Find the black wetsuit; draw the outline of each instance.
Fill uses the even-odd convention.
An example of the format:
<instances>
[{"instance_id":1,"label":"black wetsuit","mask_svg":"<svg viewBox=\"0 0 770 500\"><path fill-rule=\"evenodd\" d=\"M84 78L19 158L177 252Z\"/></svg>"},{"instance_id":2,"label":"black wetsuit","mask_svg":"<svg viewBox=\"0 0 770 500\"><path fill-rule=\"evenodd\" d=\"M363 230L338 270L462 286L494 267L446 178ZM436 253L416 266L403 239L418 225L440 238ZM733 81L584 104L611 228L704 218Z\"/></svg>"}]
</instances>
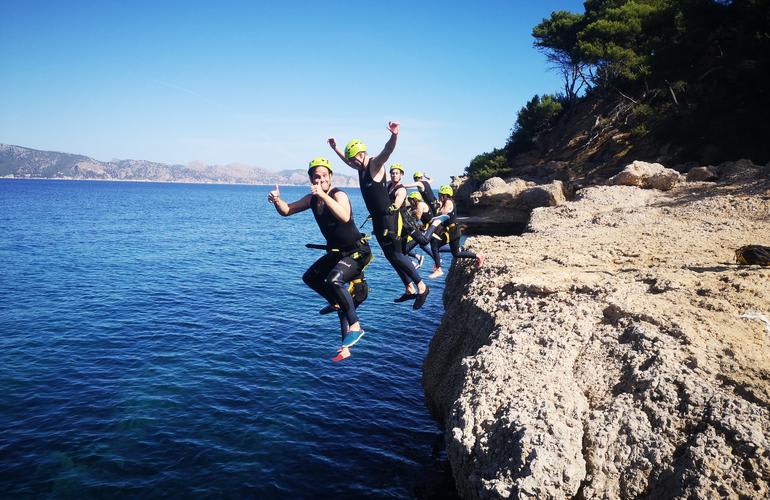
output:
<instances>
[{"instance_id":1,"label":"black wetsuit","mask_svg":"<svg viewBox=\"0 0 770 500\"><path fill-rule=\"evenodd\" d=\"M401 241L399 234L399 212L389 213L389 208L392 202L389 196L388 184L385 175L382 181L378 182L373 179L368 166L359 170L359 182L362 195L366 206L372 218L373 232L386 257L406 287L410 282L419 283L421 279L411 262L402 252Z\"/></svg>"},{"instance_id":2,"label":"black wetsuit","mask_svg":"<svg viewBox=\"0 0 770 500\"><path fill-rule=\"evenodd\" d=\"M407 212L407 207L406 198L404 198L402 204L395 213L396 217L396 226L398 234L400 240L401 250L403 254L408 255L406 248L406 244L411 230L414 224L410 224L411 218ZM388 188L388 194L391 204L395 203L398 191L401 189L405 189L401 184L395 185L390 182L387 184Z\"/></svg>"},{"instance_id":3,"label":"black wetsuit","mask_svg":"<svg viewBox=\"0 0 770 500\"><path fill-rule=\"evenodd\" d=\"M421 195L423 199L426 203L435 216L438 214L439 207L439 203L434 194L431 187L430 182L422 180L423 181L416 181L419 182L423 185L423 190L421 191Z\"/></svg>"},{"instance_id":4,"label":"black wetsuit","mask_svg":"<svg viewBox=\"0 0 770 500\"><path fill-rule=\"evenodd\" d=\"M431 250L435 260L438 262L439 249L446 244L449 243L453 258L476 258L476 253L466 250L460 248L461 231L459 226L456 221L456 209L453 203L453 210L448 213L449 219L442 223L433 233L430 239Z\"/></svg>"},{"instance_id":5,"label":"black wetsuit","mask_svg":"<svg viewBox=\"0 0 770 500\"><path fill-rule=\"evenodd\" d=\"M440 264L440 261L437 253L435 256L430 246L430 242L426 239L419 226L421 223L423 228L427 229L433 217L432 211L426 210L421 215L419 221L415 221L415 227L409 231L409 235L413 239L406 245L405 253L412 255L410 252L418 245L426 254L431 255L434 260L434 265L439 268ZM409 213L408 217L413 220L415 215Z\"/></svg>"},{"instance_id":6,"label":"black wetsuit","mask_svg":"<svg viewBox=\"0 0 770 500\"><path fill-rule=\"evenodd\" d=\"M338 304L340 308L338 312L341 324L341 332L343 336L347 333L347 327L359 321L355 310L356 306L348 288L348 283L363 278L363 269L371 259L371 250L353 221L352 212L349 222L342 222L325 206L317 196L311 198L311 208L317 223L327 243L327 253L316 261L303 275L303 280L308 286L326 299L330 305ZM328 193L332 198L339 189L333 188ZM360 304L362 299L355 301Z\"/></svg>"}]
</instances>

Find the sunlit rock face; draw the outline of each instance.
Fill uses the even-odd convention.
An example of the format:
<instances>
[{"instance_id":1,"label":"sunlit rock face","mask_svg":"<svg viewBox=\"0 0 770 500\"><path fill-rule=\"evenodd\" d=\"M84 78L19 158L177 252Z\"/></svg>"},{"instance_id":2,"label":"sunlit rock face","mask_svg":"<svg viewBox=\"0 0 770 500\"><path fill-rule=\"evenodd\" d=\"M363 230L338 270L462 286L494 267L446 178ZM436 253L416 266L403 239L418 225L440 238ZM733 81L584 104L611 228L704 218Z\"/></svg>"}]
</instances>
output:
<instances>
[{"instance_id":1,"label":"sunlit rock face","mask_svg":"<svg viewBox=\"0 0 770 500\"><path fill-rule=\"evenodd\" d=\"M763 167L751 172L741 166L726 168L730 181L679 183L667 191L629 186L605 186L580 189L574 201L533 209L524 235L503 237L480 236L469 239L466 246L488 257L480 269L466 263L454 264L447 278L444 298L446 313L433 339L422 370L428 408L445 429L446 446L459 493L465 498L659 498L769 497L770 475L770 332L758 316L770 317L770 268L735 264L733 250L747 244L770 244L770 182ZM489 191L503 188L496 181Z\"/></svg>"}]
</instances>

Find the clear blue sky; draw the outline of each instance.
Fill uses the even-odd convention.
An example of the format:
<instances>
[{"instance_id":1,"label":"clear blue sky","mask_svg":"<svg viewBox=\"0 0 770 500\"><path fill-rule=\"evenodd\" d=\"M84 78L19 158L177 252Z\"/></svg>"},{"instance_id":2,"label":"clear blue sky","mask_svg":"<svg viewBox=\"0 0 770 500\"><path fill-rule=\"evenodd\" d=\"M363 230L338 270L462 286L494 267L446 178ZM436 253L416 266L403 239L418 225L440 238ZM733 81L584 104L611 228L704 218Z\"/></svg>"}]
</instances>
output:
<instances>
[{"instance_id":1,"label":"clear blue sky","mask_svg":"<svg viewBox=\"0 0 770 500\"><path fill-rule=\"evenodd\" d=\"M379 152L389 135L385 127L390 119L403 124L392 162L403 163L408 173L423 169L441 183L462 172L475 155L503 145L515 121L516 113L533 95L560 91L560 76L549 69L544 56L532 47L531 29L554 10L583 11L582 1L566 0L536 2L493 0L458 2L381 1L377 2L245 1L76 1L0 0L0 142L40 149L82 154L101 160L140 159L176 164L199 160L211 164L241 163L273 170L304 168L311 157L333 155L325 141L331 135L343 144L355 137L365 142L373 153Z\"/></svg>"}]
</instances>

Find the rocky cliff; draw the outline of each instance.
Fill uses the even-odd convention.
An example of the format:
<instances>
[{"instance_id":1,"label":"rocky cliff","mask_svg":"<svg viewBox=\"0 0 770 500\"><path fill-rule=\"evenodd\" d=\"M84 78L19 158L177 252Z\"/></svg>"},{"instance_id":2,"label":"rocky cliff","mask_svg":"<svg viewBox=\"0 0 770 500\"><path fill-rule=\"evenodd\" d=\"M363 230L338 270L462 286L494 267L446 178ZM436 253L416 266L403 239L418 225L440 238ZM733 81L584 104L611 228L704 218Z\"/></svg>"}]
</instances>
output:
<instances>
[{"instance_id":1,"label":"rocky cliff","mask_svg":"<svg viewBox=\"0 0 770 500\"><path fill-rule=\"evenodd\" d=\"M449 273L444 298L446 313L432 341L424 364L423 383L429 408L445 429L446 446L459 493L465 498L622 498L645 497L682 498L767 498L770 494L770 322L770 267L735 265L734 250L745 244L770 245L770 181L765 170L727 174L720 183L686 182L665 191L629 186L602 186L579 189L573 202L533 210L526 234L506 237L476 236L468 245L488 256L482 269L454 265Z\"/></svg>"}]
</instances>

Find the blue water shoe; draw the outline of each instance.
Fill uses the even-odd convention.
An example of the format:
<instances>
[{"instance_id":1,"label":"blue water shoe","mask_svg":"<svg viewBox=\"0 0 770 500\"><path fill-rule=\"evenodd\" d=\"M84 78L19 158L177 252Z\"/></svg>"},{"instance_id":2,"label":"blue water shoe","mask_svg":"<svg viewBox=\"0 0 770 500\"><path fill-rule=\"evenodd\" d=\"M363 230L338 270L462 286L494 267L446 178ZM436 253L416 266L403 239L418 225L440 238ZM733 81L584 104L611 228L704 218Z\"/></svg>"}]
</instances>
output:
<instances>
[{"instance_id":1,"label":"blue water shoe","mask_svg":"<svg viewBox=\"0 0 770 500\"><path fill-rule=\"evenodd\" d=\"M342 343L343 348L352 346L358 342L364 335L364 330L357 331L349 331L345 336Z\"/></svg>"}]
</instances>

